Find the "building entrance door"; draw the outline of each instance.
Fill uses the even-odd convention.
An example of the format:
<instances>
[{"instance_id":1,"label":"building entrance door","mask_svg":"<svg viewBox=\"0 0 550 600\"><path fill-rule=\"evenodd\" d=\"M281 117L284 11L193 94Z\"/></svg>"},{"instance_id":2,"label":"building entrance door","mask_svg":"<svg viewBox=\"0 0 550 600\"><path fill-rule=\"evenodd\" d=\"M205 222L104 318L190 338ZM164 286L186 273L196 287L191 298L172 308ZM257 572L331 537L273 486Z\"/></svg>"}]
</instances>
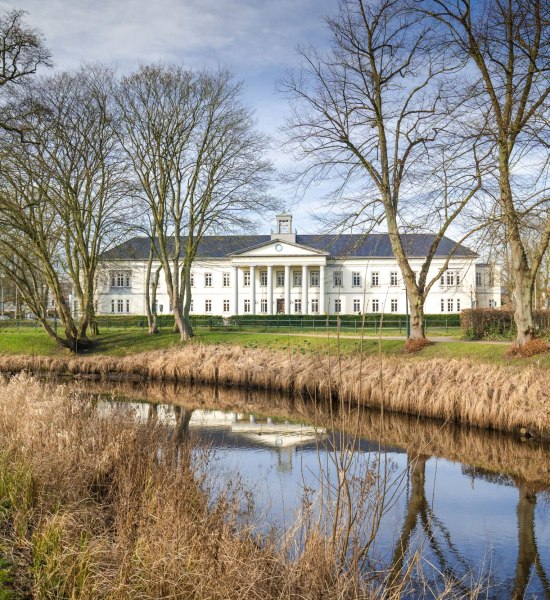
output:
<instances>
[{"instance_id":1,"label":"building entrance door","mask_svg":"<svg viewBox=\"0 0 550 600\"><path fill-rule=\"evenodd\" d=\"M277 299L276 310L277 314L282 314L285 312L284 299Z\"/></svg>"}]
</instances>

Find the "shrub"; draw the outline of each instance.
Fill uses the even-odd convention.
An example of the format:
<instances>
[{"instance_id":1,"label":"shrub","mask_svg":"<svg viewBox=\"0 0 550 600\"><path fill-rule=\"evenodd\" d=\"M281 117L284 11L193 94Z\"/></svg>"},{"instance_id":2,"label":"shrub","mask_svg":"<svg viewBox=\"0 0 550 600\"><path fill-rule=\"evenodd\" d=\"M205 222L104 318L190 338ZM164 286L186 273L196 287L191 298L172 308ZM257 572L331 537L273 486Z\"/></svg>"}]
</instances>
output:
<instances>
[{"instance_id":1,"label":"shrub","mask_svg":"<svg viewBox=\"0 0 550 600\"><path fill-rule=\"evenodd\" d=\"M474 340L487 339L512 339L516 334L516 329L512 310L499 308L498 309L488 308L477 308L463 310L460 316L460 322L465 338ZM541 333L545 332L550 330L550 310L534 311L534 318L536 330Z\"/></svg>"}]
</instances>

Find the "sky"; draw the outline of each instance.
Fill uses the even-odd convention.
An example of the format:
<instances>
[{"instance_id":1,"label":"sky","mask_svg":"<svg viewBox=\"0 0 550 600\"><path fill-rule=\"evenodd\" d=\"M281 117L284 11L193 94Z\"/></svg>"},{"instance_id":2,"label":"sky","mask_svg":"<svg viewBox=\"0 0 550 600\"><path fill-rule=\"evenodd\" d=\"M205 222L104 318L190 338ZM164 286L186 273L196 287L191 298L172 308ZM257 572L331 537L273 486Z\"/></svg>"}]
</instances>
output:
<instances>
[{"instance_id":1,"label":"sky","mask_svg":"<svg viewBox=\"0 0 550 600\"><path fill-rule=\"evenodd\" d=\"M335 0L18 0L16 8L28 11L26 22L42 32L53 57L55 69L75 68L82 63L98 61L113 64L122 72L130 71L140 64L160 61L182 63L189 68L215 68L221 66L230 68L244 84L244 102L255 110L259 129L274 138L274 149L269 153L277 168L284 169L293 159L278 148L277 139L287 111L287 102L276 90L276 83L288 70L300 66L296 46L312 43L321 48L329 42L324 19L336 6ZM315 224L311 215L322 202L320 190L311 190L298 203L292 190L279 186L273 191L294 215L294 227L301 233L314 232ZM262 234L273 226L273 219L268 216L260 227ZM13 9L15 4L0 0L0 10Z\"/></svg>"}]
</instances>

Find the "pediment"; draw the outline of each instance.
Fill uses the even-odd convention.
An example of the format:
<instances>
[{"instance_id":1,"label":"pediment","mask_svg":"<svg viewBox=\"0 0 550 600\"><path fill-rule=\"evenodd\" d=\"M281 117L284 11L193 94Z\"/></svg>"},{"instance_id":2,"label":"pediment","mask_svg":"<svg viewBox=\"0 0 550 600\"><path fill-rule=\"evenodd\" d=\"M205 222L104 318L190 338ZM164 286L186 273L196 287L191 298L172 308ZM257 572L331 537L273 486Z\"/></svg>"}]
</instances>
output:
<instances>
[{"instance_id":1,"label":"pediment","mask_svg":"<svg viewBox=\"0 0 550 600\"><path fill-rule=\"evenodd\" d=\"M235 252L230 254L230 256L237 257L262 257L293 256L328 256L330 253L313 248L283 240L273 239L258 245Z\"/></svg>"}]
</instances>

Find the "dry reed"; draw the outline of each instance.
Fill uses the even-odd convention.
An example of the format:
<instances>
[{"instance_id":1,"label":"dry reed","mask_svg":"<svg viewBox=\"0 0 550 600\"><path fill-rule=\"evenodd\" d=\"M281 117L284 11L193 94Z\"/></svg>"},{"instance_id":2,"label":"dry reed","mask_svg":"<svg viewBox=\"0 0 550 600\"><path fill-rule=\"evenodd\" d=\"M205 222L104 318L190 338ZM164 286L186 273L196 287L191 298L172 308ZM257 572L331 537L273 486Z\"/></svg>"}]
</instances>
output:
<instances>
[{"instance_id":1,"label":"dry reed","mask_svg":"<svg viewBox=\"0 0 550 600\"><path fill-rule=\"evenodd\" d=\"M116 378L208 384L300 393L318 399L340 398L347 402L401 413L435 418L458 423L507 431L526 429L534 436L550 434L550 371L533 365L520 368L511 366L483 364L465 359L405 360L393 357L329 356L321 354L304 354L245 348L238 346L209 346L189 345L178 349L145 353L127 357L66 357L62 358L15 356L0 356L0 372L14 373L24 371L83 377Z\"/></svg>"}]
</instances>

